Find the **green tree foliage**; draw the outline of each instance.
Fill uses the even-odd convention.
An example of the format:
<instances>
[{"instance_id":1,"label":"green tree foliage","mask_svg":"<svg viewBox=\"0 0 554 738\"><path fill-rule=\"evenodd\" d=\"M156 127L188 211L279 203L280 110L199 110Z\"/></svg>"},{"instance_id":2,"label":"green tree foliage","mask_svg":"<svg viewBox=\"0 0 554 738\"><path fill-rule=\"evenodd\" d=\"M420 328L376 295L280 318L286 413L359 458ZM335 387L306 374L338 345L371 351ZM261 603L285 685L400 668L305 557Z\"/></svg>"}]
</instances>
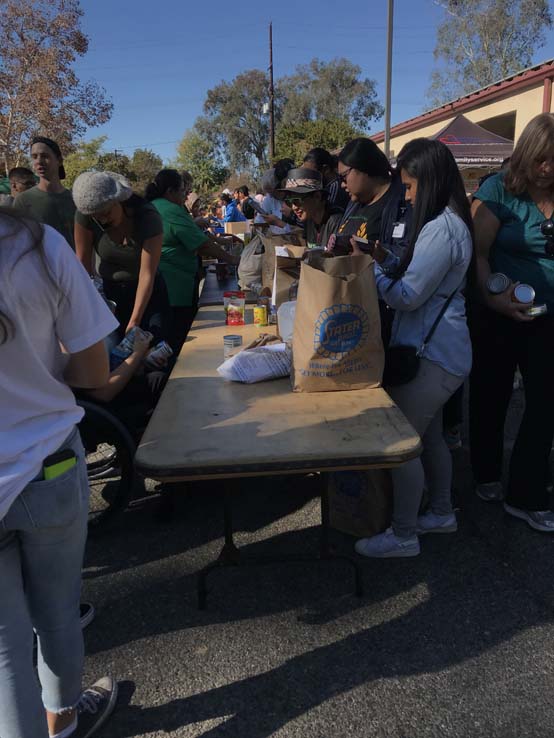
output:
<instances>
[{"instance_id":1,"label":"green tree foliage","mask_svg":"<svg viewBox=\"0 0 554 738\"><path fill-rule=\"evenodd\" d=\"M134 151L130 161L130 167L134 177L134 188L139 194L143 194L146 187L163 167L163 162L161 158L153 152L149 150L139 148Z\"/></svg>"},{"instance_id":2,"label":"green tree foliage","mask_svg":"<svg viewBox=\"0 0 554 738\"><path fill-rule=\"evenodd\" d=\"M507 77L531 65L534 53L545 44L545 33L553 26L548 0L446 0L440 3L446 15L438 28L434 55L439 67L432 72L429 94L431 105L436 106Z\"/></svg>"},{"instance_id":3,"label":"green tree foliage","mask_svg":"<svg viewBox=\"0 0 554 738\"><path fill-rule=\"evenodd\" d=\"M107 122L111 116L112 104L106 97L105 92L93 82L80 83L73 69L74 62L88 52L88 40L81 28L82 11L78 0L0 0L0 153L4 170L20 164L29 147L30 139L38 132L57 140L65 154L71 149L72 142L88 128Z\"/></svg>"},{"instance_id":4,"label":"green tree foliage","mask_svg":"<svg viewBox=\"0 0 554 738\"><path fill-rule=\"evenodd\" d=\"M67 187L71 188L78 175L85 171L98 168L98 163L102 153L102 148L107 138L106 136L100 136L88 142L79 142L71 153L64 158L64 167L66 171L66 178L64 183Z\"/></svg>"},{"instance_id":5,"label":"green tree foliage","mask_svg":"<svg viewBox=\"0 0 554 738\"><path fill-rule=\"evenodd\" d=\"M206 194L211 193L222 185L229 175L228 169L222 165L221 158L210 141L209 137L204 137L197 130L193 129L186 132L177 149L177 157L172 164L176 169L189 171L193 178L194 188L199 194Z\"/></svg>"},{"instance_id":6,"label":"green tree foliage","mask_svg":"<svg viewBox=\"0 0 554 738\"><path fill-rule=\"evenodd\" d=\"M279 119L283 125L297 124L302 121L332 120L345 122L359 130L366 130L372 120L380 118L383 114L383 109L377 99L374 80L360 78L361 68L344 58L339 58L327 63L314 58L309 64L298 66L294 74L280 79L277 86L282 100L282 114Z\"/></svg>"},{"instance_id":7,"label":"green tree foliage","mask_svg":"<svg viewBox=\"0 0 554 738\"><path fill-rule=\"evenodd\" d=\"M341 119L324 119L303 121L299 123L281 124L277 130L275 146L277 158L289 158L298 163L302 162L304 155L312 148L318 146L331 150L341 148L346 143L360 134L349 122Z\"/></svg>"}]
</instances>

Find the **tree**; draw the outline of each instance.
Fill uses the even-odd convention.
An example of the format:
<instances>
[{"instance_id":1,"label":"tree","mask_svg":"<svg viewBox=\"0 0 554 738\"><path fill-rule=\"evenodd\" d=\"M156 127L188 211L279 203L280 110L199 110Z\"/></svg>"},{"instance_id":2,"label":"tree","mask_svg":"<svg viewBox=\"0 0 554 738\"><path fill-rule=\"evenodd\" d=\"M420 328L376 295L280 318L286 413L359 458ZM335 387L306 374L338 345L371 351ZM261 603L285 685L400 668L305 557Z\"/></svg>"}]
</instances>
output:
<instances>
[{"instance_id":1,"label":"tree","mask_svg":"<svg viewBox=\"0 0 554 738\"><path fill-rule=\"evenodd\" d=\"M92 80L81 84L72 67L76 59L87 54L88 40L81 29L82 12L78 0L1 0L0 5L0 151L3 167L7 170L20 162L24 153L28 152L30 140L35 133L42 132L57 140L64 152L70 150L72 141L90 127L107 122L111 115L113 104L105 97L105 92Z\"/></svg>"},{"instance_id":2,"label":"tree","mask_svg":"<svg viewBox=\"0 0 554 738\"><path fill-rule=\"evenodd\" d=\"M71 153L64 158L64 166L66 173L66 178L64 183L67 187L71 188L78 175L85 171L98 168L98 163L102 154L102 147L107 139L107 136L100 136L88 142L79 142Z\"/></svg>"},{"instance_id":3,"label":"tree","mask_svg":"<svg viewBox=\"0 0 554 738\"><path fill-rule=\"evenodd\" d=\"M139 194L143 194L146 187L163 167L163 162L160 157L150 150L138 148L133 153L130 163L130 167L134 175L134 188Z\"/></svg>"},{"instance_id":4,"label":"tree","mask_svg":"<svg viewBox=\"0 0 554 738\"><path fill-rule=\"evenodd\" d=\"M103 153L99 157L95 170L102 171L114 172L122 175L128 179L130 183L135 183L137 179L136 175L132 167L131 159L126 155L116 151Z\"/></svg>"},{"instance_id":5,"label":"tree","mask_svg":"<svg viewBox=\"0 0 554 738\"><path fill-rule=\"evenodd\" d=\"M240 74L231 82L222 82L214 88L208 91L204 107L205 116L197 120L195 126L199 134L211 143L214 149L227 160L231 168L237 170L265 169L268 165L267 150L269 131L269 88L268 77L264 72L254 69ZM277 105L279 108L279 95L277 95Z\"/></svg>"},{"instance_id":6,"label":"tree","mask_svg":"<svg viewBox=\"0 0 554 738\"><path fill-rule=\"evenodd\" d=\"M446 16L438 28L434 56L440 67L433 71L429 91L432 105L437 106L511 75L531 65L534 53L545 44L545 32L552 27L552 17L547 0L446 0L440 3Z\"/></svg>"},{"instance_id":7,"label":"tree","mask_svg":"<svg viewBox=\"0 0 554 738\"><path fill-rule=\"evenodd\" d=\"M220 157L208 139L199 134L198 130L192 129L187 131L178 146L176 159L173 163L174 167L180 170L185 170L190 172L192 176L195 190L200 194L209 194L222 185L229 175L228 169L223 166Z\"/></svg>"},{"instance_id":8,"label":"tree","mask_svg":"<svg viewBox=\"0 0 554 738\"><path fill-rule=\"evenodd\" d=\"M318 146L331 150L341 148L346 143L360 134L349 122L341 119L324 119L304 121L296 124L283 124L279 126L276 136L276 157L281 158L289 158L298 163L302 162L304 155L312 148Z\"/></svg>"},{"instance_id":9,"label":"tree","mask_svg":"<svg viewBox=\"0 0 554 738\"><path fill-rule=\"evenodd\" d=\"M278 89L283 100L281 122L285 125L296 124L302 121L328 120L343 121L360 130L366 130L371 120L380 118L383 114L383 109L377 99L374 80L360 78L361 68L344 58L339 58L327 63L314 58L309 64L297 66L295 74L281 78L278 82Z\"/></svg>"}]
</instances>

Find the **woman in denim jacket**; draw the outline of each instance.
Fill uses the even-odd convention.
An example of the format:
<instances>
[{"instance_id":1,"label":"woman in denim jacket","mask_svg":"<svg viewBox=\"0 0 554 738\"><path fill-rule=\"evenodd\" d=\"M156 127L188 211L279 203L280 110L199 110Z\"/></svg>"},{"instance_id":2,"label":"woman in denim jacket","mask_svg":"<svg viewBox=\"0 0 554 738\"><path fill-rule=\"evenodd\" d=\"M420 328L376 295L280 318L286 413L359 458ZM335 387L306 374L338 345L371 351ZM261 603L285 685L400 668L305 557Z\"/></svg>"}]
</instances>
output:
<instances>
[{"instance_id":1,"label":"woman in denim jacket","mask_svg":"<svg viewBox=\"0 0 554 738\"><path fill-rule=\"evenodd\" d=\"M55 229L25 218L11 210L0 210L0 431L0 735L4 738L77 738L90 735L106 720L116 701L117 685L107 676L83 692L81 686L84 650L79 611L81 572L87 529L89 491L83 447L76 427L83 415L69 385L90 389L107 383L109 368L103 340L118 325L65 239ZM37 638L38 682L32 660L34 631Z\"/></svg>"},{"instance_id":2,"label":"woman in denim jacket","mask_svg":"<svg viewBox=\"0 0 554 738\"><path fill-rule=\"evenodd\" d=\"M392 398L421 437L423 444L422 456L393 470L394 504L392 527L383 533L357 542L356 549L360 554L371 557L406 557L420 554L418 534L457 531L457 523L451 501L452 460L442 434L442 410L445 403L463 382L471 368L471 346L466 319L464 293L466 274L472 255L472 233L469 206L459 171L451 153L443 143L426 139L416 139L402 148L397 164L406 190L406 200L412 204L413 212L409 246L401 260L376 243L374 254L377 263L375 271L379 297L395 310L390 346L409 346L419 349L447 301L451 299L429 342L420 353L420 363L416 377L404 384L386 388ZM430 507L423 515L419 514L425 480L429 493Z\"/></svg>"}]
</instances>

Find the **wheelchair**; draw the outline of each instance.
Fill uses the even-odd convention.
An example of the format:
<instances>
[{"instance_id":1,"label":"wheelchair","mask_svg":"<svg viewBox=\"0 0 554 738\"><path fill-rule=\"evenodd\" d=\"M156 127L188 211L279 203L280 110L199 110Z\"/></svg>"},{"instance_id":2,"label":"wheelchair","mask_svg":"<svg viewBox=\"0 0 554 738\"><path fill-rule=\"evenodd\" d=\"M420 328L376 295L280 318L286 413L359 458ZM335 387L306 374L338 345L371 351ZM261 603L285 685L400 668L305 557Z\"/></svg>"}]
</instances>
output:
<instances>
[{"instance_id":1,"label":"wheelchair","mask_svg":"<svg viewBox=\"0 0 554 738\"><path fill-rule=\"evenodd\" d=\"M85 450L88 477L90 488L89 533L95 533L106 529L116 516L126 508L133 493L140 483L134 467L134 459L136 445L129 431L117 417L103 407L91 401L78 398L76 403L85 410L85 415L80 423L79 428Z\"/></svg>"}]
</instances>

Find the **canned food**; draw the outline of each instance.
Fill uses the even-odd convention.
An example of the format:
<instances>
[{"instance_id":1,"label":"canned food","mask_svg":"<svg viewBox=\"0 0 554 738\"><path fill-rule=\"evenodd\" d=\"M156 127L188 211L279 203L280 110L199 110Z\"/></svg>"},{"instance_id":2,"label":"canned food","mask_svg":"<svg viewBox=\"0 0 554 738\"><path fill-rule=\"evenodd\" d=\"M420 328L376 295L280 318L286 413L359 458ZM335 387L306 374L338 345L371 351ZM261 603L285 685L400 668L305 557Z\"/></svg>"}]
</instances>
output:
<instances>
[{"instance_id":1,"label":"canned food","mask_svg":"<svg viewBox=\"0 0 554 738\"><path fill-rule=\"evenodd\" d=\"M547 304L541 304L539 305L534 305L527 310L527 314L532 317L537 317L543 315L547 313Z\"/></svg>"},{"instance_id":2,"label":"canned food","mask_svg":"<svg viewBox=\"0 0 554 738\"><path fill-rule=\"evenodd\" d=\"M530 285L522 283L516 286L512 294L512 299L517 302L525 304L534 302L535 297L535 293L534 289Z\"/></svg>"},{"instance_id":3,"label":"canned food","mask_svg":"<svg viewBox=\"0 0 554 738\"><path fill-rule=\"evenodd\" d=\"M150 368L158 368L158 362L163 360L164 364L173 355L173 351L167 342L161 341L148 354L144 361L145 365Z\"/></svg>"},{"instance_id":4,"label":"canned food","mask_svg":"<svg viewBox=\"0 0 554 738\"><path fill-rule=\"evenodd\" d=\"M224 347L224 359L228 359L235 354L242 344L243 340L241 335L230 334L223 337Z\"/></svg>"},{"instance_id":5,"label":"canned food","mask_svg":"<svg viewBox=\"0 0 554 738\"><path fill-rule=\"evenodd\" d=\"M268 322L267 307L264 305L258 305L253 308L253 320L254 324L262 326L267 326Z\"/></svg>"},{"instance_id":6,"label":"canned food","mask_svg":"<svg viewBox=\"0 0 554 738\"><path fill-rule=\"evenodd\" d=\"M500 294L504 292L510 287L511 281L505 274L501 273L491 273L486 282L486 286L488 291L492 294Z\"/></svg>"}]
</instances>

